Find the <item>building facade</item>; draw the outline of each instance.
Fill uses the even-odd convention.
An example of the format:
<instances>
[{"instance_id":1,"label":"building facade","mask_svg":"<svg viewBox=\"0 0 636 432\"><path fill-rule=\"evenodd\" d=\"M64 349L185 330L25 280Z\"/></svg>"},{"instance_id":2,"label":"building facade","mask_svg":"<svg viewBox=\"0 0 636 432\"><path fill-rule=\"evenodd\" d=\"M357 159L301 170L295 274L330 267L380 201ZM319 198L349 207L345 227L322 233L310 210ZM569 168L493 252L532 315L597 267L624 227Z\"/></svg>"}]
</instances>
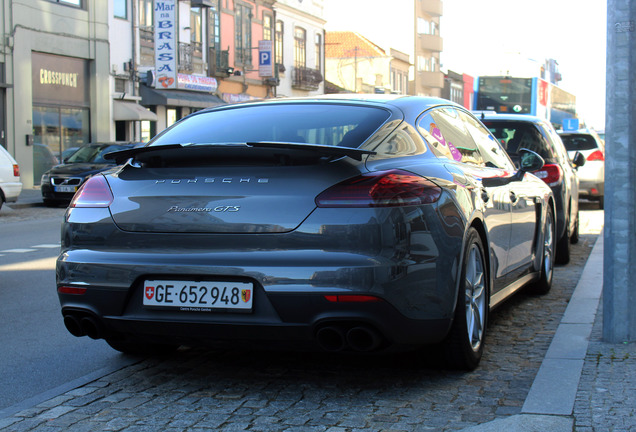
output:
<instances>
[{"instance_id":1,"label":"building facade","mask_svg":"<svg viewBox=\"0 0 636 432\"><path fill-rule=\"evenodd\" d=\"M13 1L2 1L2 11L0 47L1 93L2 105L0 109L2 143L17 160L21 169L21 177L24 187L38 186L42 173L58 161L63 150L80 145L90 140L106 140L110 138L110 110L108 20L108 3L79 0L29 0Z\"/></svg>"},{"instance_id":2,"label":"building facade","mask_svg":"<svg viewBox=\"0 0 636 432\"><path fill-rule=\"evenodd\" d=\"M325 14L327 31L354 31L381 47L388 53L393 49L409 55L408 62L411 66L409 70L409 85L408 94L440 97L444 86L444 75L440 68L440 57L443 47L443 43L440 33L440 20L443 10L442 0L395 0L383 8L371 7L367 0L348 0L344 2L337 0L325 0Z\"/></svg>"}]
</instances>

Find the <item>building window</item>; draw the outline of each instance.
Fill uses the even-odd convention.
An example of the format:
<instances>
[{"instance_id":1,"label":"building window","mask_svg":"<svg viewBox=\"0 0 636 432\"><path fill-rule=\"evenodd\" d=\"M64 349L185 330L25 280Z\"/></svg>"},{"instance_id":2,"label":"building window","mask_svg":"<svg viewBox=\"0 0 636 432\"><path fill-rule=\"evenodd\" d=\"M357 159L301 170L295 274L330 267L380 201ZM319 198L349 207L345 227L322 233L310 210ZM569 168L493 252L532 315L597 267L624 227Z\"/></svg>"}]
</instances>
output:
<instances>
[{"instance_id":1,"label":"building window","mask_svg":"<svg viewBox=\"0 0 636 432\"><path fill-rule=\"evenodd\" d=\"M223 69L227 69L227 55L222 55L220 39L221 34L220 25L220 15L217 7L208 8L208 33L207 37L209 53L208 52L209 70L212 74L217 73Z\"/></svg>"},{"instance_id":2,"label":"building window","mask_svg":"<svg viewBox=\"0 0 636 432\"><path fill-rule=\"evenodd\" d=\"M115 92L120 93L125 93L126 91L126 85L127 81L124 79L116 78L115 81Z\"/></svg>"},{"instance_id":3,"label":"building window","mask_svg":"<svg viewBox=\"0 0 636 432\"><path fill-rule=\"evenodd\" d=\"M139 24L141 28L152 31L153 21L153 0L139 0Z\"/></svg>"},{"instance_id":4,"label":"building window","mask_svg":"<svg viewBox=\"0 0 636 432\"><path fill-rule=\"evenodd\" d=\"M417 19L417 30L418 34L431 34L431 27L430 22L423 18L419 17Z\"/></svg>"},{"instance_id":5,"label":"building window","mask_svg":"<svg viewBox=\"0 0 636 432\"><path fill-rule=\"evenodd\" d=\"M54 3L55 3L81 8L83 7L82 2L82 0L47 0Z\"/></svg>"},{"instance_id":6,"label":"building window","mask_svg":"<svg viewBox=\"0 0 636 432\"><path fill-rule=\"evenodd\" d=\"M284 25L282 21L277 21L275 27L275 63L282 65L283 63L283 45L284 29Z\"/></svg>"},{"instance_id":7,"label":"building window","mask_svg":"<svg viewBox=\"0 0 636 432\"><path fill-rule=\"evenodd\" d=\"M201 7L192 7L190 13L190 37L193 51L193 55L197 57L202 57L202 14Z\"/></svg>"},{"instance_id":8,"label":"building window","mask_svg":"<svg viewBox=\"0 0 636 432\"><path fill-rule=\"evenodd\" d=\"M114 0L113 4L114 10L114 17L116 18L127 19L127 0Z\"/></svg>"},{"instance_id":9,"label":"building window","mask_svg":"<svg viewBox=\"0 0 636 432\"><path fill-rule=\"evenodd\" d=\"M236 39L235 48L235 59L236 63L244 65L251 65L252 61L251 38L251 20L253 16L250 8L244 5L236 4L235 7L235 35Z\"/></svg>"},{"instance_id":10,"label":"building window","mask_svg":"<svg viewBox=\"0 0 636 432\"><path fill-rule=\"evenodd\" d=\"M306 31L302 28L296 27L294 31L294 67L306 67Z\"/></svg>"},{"instance_id":11,"label":"building window","mask_svg":"<svg viewBox=\"0 0 636 432\"><path fill-rule=\"evenodd\" d=\"M317 33L315 36L315 65L317 70L321 72L322 46L322 39L321 34Z\"/></svg>"},{"instance_id":12,"label":"building window","mask_svg":"<svg viewBox=\"0 0 636 432\"><path fill-rule=\"evenodd\" d=\"M263 18L263 40L272 40L272 17L269 15L265 15L264 13Z\"/></svg>"}]
</instances>

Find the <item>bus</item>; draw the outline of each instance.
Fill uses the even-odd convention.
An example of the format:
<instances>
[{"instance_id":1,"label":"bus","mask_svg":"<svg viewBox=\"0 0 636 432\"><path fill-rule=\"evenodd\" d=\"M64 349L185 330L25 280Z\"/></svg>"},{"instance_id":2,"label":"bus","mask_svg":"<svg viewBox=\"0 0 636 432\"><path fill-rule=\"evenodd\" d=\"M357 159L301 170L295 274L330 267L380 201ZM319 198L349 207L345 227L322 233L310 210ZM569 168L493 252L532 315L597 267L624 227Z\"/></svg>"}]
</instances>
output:
<instances>
[{"instance_id":1,"label":"bus","mask_svg":"<svg viewBox=\"0 0 636 432\"><path fill-rule=\"evenodd\" d=\"M504 76L480 76L475 81L475 87L474 110L481 111L494 111L498 113L529 114L549 121L559 129L566 120L576 118L576 97L555 85L538 77L530 78L524 78Z\"/></svg>"}]
</instances>

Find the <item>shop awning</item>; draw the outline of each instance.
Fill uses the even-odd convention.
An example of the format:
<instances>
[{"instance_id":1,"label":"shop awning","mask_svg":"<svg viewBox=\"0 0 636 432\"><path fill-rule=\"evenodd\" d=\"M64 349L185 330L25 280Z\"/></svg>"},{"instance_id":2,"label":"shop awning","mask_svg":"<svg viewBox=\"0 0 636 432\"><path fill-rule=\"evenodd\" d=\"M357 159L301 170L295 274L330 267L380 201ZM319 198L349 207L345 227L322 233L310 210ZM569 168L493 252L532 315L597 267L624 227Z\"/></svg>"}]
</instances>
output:
<instances>
[{"instance_id":1,"label":"shop awning","mask_svg":"<svg viewBox=\"0 0 636 432\"><path fill-rule=\"evenodd\" d=\"M178 106L196 108L204 108L227 104L217 96L206 93L182 90L157 90L144 85L140 85L140 93L143 105L152 106L160 105L167 106Z\"/></svg>"},{"instance_id":2,"label":"shop awning","mask_svg":"<svg viewBox=\"0 0 636 432\"><path fill-rule=\"evenodd\" d=\"M113 103L113 116L115 121L140 121L142 120L157 121L157 115L146 108L137 103L133 102L121 101L115 100Z\"/></svg>"}]
</instances>

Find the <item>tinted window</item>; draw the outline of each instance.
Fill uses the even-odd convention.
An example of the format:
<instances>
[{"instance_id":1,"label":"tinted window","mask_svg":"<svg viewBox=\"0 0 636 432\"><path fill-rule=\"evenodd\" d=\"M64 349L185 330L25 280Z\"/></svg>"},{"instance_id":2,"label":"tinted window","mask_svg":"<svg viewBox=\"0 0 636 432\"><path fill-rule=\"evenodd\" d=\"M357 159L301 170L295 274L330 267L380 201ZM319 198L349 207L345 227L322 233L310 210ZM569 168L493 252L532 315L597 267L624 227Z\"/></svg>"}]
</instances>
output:
<instances>
[{"instance_id":1,"label":"tinted window","mask_svg":"<svg viewBox=\"0 0 636 432\"><path fill-rule=\"evenodd\" d=\"M201 144L218 143L273 142L298 143L306 143L357 148L391 116L388 111L374 107L332 104L273 104L271 105L249 105L195 114L174 125L152 141L149 145L161 145L183 143Z\"/></svg>"},{"instance_id":2,"label":"tinted window","mask_svg":"<svg viewBox=\"0 0 636 432\"><path fill-rule=\"evenodd\" d=\"M489 167L513 170L514 167L510 159L497 140L492 135L489 130L482 125L477 119L466 113L459 111L460 115L463 119L466 125L467 130L477 145L484 161L485 165Z\"/></svg>"},{"instance_id":3,"label":"tinted window","mask_svg":"<svg viewBox=\"0 0 636 432\"><path fill-rule=\"evenodd\" d=\"M524 148L531 150L537 153L547 161L556 159L556 155L554 150L549 144L547 140L541 133L538 127L532 123L528 122L508 121L491 121L487 120L483 122L493 135L497 138L504 149L513 161L518 161L518 153L519 149Z\"/></svg>"},{"instance_id":4,"label":"tinted window","mask_svg":"<svg viewBox=\"0 0 636 432\"><path fill-rule=\"evenodd\" d=\"M484 163L475 143L466 129L464 123L457 110L450 108L442 108L433 110L421 117L418 121L418 129L423 136L428 141L433 152L438 157L478 165L482 165Z\"/></svg>"},{"instance_id":5,"label":"tinted window","mask_svg":"<svg viewBox=\"0 0 636 432\"><path fill-rule=\"evenodd\" d=\"M563 134L565 135L561 135L561 139L564 143L565 147L568 151L575 151L594 150L598 148L597 143L593 137L588 135L567 135Z\"/></svg>"}]
</instances>

